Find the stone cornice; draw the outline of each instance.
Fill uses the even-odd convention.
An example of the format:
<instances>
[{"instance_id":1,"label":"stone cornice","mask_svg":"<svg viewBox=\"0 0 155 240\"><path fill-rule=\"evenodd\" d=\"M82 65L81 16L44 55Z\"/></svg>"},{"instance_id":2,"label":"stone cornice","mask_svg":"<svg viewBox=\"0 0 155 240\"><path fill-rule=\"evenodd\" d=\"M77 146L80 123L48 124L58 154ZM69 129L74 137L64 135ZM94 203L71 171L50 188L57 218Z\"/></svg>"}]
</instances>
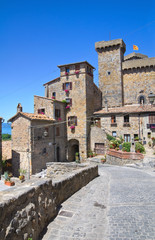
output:
<instances>
[{"instance_id":1,"label":"stone cornice","mask_svg":"<svg viewBox=\"0 0 155 240\"><path fill-rule=\"evenodd\" d=\"M122 63L122 70L129 69L140 68L150 66L155 66L155 58L144 58L142 59L138 59L134 60L126 61Z\"/></svg>"},{"instance_id":2,"label":"stone cornice","mask_svg":"<svg viewBox=\"0 0 155 240\"><path fill-rule=\"evenodd\" d=\"M106 48L115 46L119 45L120 47L124 49L124 53L126 49L126 46L123 40L121 39L115 39L117 40L104 41L96 42L95 45L95 50L98 51L98 49L106 49Z\"/></svg>"}]
</instances>

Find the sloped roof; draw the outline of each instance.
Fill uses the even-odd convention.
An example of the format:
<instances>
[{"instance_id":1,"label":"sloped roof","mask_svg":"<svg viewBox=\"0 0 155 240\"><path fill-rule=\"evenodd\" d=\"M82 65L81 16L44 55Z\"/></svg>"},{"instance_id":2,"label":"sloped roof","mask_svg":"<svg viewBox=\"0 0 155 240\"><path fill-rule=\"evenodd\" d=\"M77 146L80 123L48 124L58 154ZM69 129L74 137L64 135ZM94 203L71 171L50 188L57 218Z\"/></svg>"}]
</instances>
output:
<instances>
[{"instance_id":1,"label":"sloped roof","mask_svg":"<svg viewBox=\"0 0 155 240\"><path fill-rule=\"evenodd\" d=\"M28 113L22 112L18 112L18 113L13 116L13 117L8 120L8 122L12 122L17 116L21 116L25 117L30 120L36 120L51 121L55 121L55 119L47 117L46 115L42 114L38 114Z\"/></svg>"},{"instance_id":2,"label":"sloped roof","mask_svg":"<svg viewBox=\"0 0 155 240\"><path fill-rule=\"evenodd\" d=\"M57 81L60 80L60 77L57 78L52 80L42 85L45 86L46 85Z\"/></svg>"},{"instance_id":3,"label":"sloped roof","mask_svg":"<svg viewBox=\"0 0 155 240\"><path fill-rule=\"evenodd\" d=\"M142 105L144 106L138 105L130 105L132 106L127 106L112 108L108 108L108 111L106 111L106 108L103 109L99 111L93 113L96 115L105 115L119 113L142 113L151 112L155 112L155 106L147 105Z\"/></svg>"}]
</instances>

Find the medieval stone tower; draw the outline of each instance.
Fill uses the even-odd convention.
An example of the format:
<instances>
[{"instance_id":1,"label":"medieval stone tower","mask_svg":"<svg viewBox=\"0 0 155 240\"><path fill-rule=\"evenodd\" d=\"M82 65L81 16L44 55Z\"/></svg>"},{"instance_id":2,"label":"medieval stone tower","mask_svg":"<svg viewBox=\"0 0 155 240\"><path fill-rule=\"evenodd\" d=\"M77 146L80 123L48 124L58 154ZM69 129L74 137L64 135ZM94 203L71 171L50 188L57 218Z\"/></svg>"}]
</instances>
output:
<instances>
[{"instance_id":1,"label":"medieval stone tower","mask_svg":"<svg viewBox=\"0 0 155 240\"><path fill-rule=\"evenodd\" d=\"M115 107L124 105L123 104L123 83L122 66L122 62L124 58L124 53L126 49L126 46L122 39L115 39L117 40L106 41L102 41L95 43L95 48L98 54L99 79L99 87L102 92L102 107L106 107L106 103L109 107Z\"/></svg>"}]
</instances>

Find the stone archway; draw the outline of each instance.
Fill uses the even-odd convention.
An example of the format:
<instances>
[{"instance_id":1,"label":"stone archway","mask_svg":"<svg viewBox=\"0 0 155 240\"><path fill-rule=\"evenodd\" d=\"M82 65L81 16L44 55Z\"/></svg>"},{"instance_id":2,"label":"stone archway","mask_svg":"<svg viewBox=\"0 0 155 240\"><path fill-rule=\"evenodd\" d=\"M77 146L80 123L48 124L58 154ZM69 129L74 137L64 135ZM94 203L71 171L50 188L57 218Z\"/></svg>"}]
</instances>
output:
<instances>
[{"instance_id":1,"label":"stone archway","mask_svg":"<svg viewBox=\"0 0 155 240\"><path fill-rule=\"evenodd\" d=\"M75 153L78 152L79 152L79 141L75 139L71 139L70 141L69 139L68 146L68 161L75 161Z\"/></svg>"}]
</instances>

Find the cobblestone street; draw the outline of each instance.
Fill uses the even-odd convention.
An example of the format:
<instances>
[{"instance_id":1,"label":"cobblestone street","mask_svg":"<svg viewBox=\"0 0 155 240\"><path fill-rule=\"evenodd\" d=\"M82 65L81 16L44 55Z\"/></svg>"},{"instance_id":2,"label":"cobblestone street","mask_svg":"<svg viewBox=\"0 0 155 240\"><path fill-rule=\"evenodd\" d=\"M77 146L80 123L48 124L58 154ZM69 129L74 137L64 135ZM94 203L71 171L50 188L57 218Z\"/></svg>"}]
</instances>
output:
<instances>
[{"instance_id":1,"label":"cobblestone street","mask_svg":"<svg viewBox=\"0 0 155 240\"><path fill-rule=\"evenodd\" d=\"M47 231L41 239L46 240L78 240L82 239L89 240L140 240L144 239L149 240L155 240L155 180L153 171L149 173L142 170L125 167L103 165L99 165L99 177L95 179L63 203L58 215L47 227Z\"/></svg>"}]
</instances>

